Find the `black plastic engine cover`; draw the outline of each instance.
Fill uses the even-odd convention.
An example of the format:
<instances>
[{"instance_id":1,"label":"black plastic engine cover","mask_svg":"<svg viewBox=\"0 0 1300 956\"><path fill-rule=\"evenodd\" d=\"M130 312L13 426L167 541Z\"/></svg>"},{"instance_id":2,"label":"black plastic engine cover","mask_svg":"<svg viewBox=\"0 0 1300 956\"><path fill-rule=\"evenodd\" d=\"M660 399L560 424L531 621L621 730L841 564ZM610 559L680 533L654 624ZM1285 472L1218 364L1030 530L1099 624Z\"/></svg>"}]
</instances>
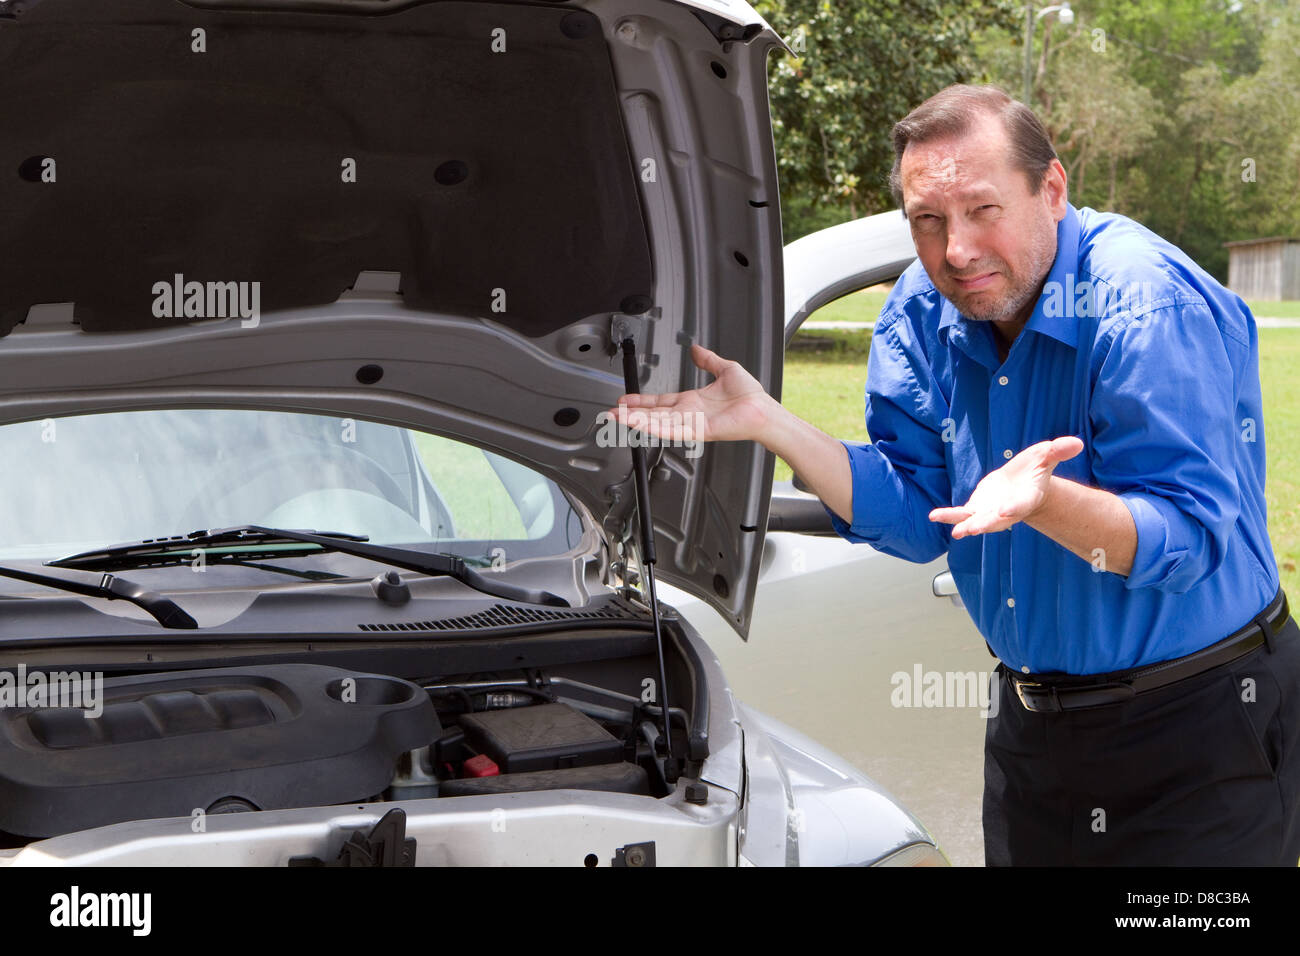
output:
<instances>
[{"instance_id":1,"label":"black plastic engine cover","mask_svg":"<svg viewBox=\"0 0 1300 956\"><path fill-rule=\"evenodd\" d=\"M488 755L499 767L503 774L568 768L620 762L623 758L623 744L595 721L564 703L549 703L463 715L459 720L467 742L481 753Z\"/></svg>"},{"instance_id":2,"label":"black plastic engine cover","mask_svg":"<svg viewBox=\"0 0 1300 956\"><path fill-rule=\"evenodd\" d=\"M77 708L20 708L0 710L0 830L27 837L51 836L129 820L189 816L197 809L219 812L234 798L260 809L326 805L365 799L389 786L399 754L428 744L437 734L437 716L427 694L417 686L401 679L310 664L284 664L239 668L222 668L107 679L103 682L102 715L91 718Z\"/></svg>"},{"instance_id":3,"label":"black plastic engine cover","mask_svg":"<svg viewBox=\"0 0 1300 956\"><path fill-rule=\"evenodd\" d=\"M504 774L475 778L461 778L442 781L439 787L439 797L448 797L560 789L589 790L646 795L650 794L648 774L644 768L627 761L600 765Z\"/></svg>"}]
</instances>

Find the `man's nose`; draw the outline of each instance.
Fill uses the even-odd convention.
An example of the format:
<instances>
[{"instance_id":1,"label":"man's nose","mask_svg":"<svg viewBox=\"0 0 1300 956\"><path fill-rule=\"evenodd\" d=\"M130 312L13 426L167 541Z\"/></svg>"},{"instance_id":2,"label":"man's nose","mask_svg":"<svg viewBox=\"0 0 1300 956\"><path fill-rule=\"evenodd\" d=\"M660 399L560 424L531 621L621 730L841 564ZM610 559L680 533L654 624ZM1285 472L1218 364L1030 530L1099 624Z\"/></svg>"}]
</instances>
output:
<instances>
[{"instance_id":1,"label":"man's nose","mask_svg":"<svg viewBox=\"0 0 1300 956\"><path fill-rule=\"evenodd\" d=\"M979 258L979 252L975 230L960 217L954 217L949 220L946 255L947 262L955 271L960 271Z\"/></svg>"}]
</instances>

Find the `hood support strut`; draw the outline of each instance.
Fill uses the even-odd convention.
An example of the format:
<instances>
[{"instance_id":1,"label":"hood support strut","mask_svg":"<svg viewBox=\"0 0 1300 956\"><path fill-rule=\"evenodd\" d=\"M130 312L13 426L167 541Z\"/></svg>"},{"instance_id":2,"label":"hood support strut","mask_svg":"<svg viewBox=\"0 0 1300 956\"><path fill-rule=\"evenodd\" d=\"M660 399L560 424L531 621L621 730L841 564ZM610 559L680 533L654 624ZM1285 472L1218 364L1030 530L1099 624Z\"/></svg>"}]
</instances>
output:
<instances>
[{"instance_id":1,"label":"hood support strut","mask_svg":"<svg viewBox=\"0 0 1300 956\"><path fill-rule=\"evenodd\" d=\"M641 542L641 561L645 574L649 603L651 607L656 644L659 678L657 701L661 709L663 738L665 750L664 776L669 783L677 779L677 770L672 751L670 711L659 607L655 588L654 567L656 559L648 482L648 470L645 447L640 443L632 443L631 449L633 462L635 490ZM639 394L640 389L634 337L628 333L621 343L625 388L628 394Z\"/></svg>"}]
</instances>

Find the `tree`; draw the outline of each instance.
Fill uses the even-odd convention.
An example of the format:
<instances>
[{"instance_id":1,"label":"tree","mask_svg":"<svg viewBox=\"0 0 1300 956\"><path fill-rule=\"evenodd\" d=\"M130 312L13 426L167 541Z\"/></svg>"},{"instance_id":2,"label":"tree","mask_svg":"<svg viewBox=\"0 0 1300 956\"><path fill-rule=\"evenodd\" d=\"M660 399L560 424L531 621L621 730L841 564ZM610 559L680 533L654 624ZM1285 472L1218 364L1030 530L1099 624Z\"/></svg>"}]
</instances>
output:
<instances>
[{"instance_id":1,"label":"tree","mask_svg":"<svg viewBox=\"0 0 1300 956\"><path fill-rule=\"evenodd\" d=\"M1033 105L1044 120L1070 177L1071 202L1128 214L1178 245L1219 279L1226 279L1227 255L1221 244L1228 239L1292 232L1295 218L1296 172L1294 152L1295 101L1297 52L1295 35L1296 3L1261 0L1074 0L1075 22L1068 28L1047 17L1036 30L1036 50L1041 50ZM980 60L1001 83L1016 82L1023 60L1023 40L1010 33L986 37ZM1244 159L1257 159L1256 168L1266 168L1274 185L1266 192L1241 181Z\"/></svg>"},{"instance_id":2,"label":"tree","mask_svg":"<svg viewBox=\"0 0 1300 956\"><path fill-rule=\"evenodd\" d=\"M894 207L887 182L893 159L890 132L894 123L929 96L951 83L983 81L972 51L975 36L990 25L1012 26L1016 16L1009 0L980 0L974 3L920 0L833 4L824 0L764 0L757 9L784 36L797 55L778 59L771 72L769 87L781 185L786 242L821 227Z\"/></svg>"},{"instance_id":3,"label":"tree","mask_svg":"<svg viewBox=\"0 0 1300 956\"><path fill-rule=\"evenodd\" d=\"M1216 152L1211 174L1226 213L1226 240L1280 235L1300 236L1300 121L1300 6L1288 6L1270 23L1271 29L1261 46L1259 69L1249 76L1232 77L1210 67L1202 75L1188 78L1209 91L1189 103L1188 112L1200 123L1204 118L1192 112L1190 104L1199 101L1209 102L1215 140L1223 147Z\"/></svg>"},{"instance_id":4,"label":"tree","mask_svg":"<svg viewBox=\"0 0 1300 956\"><path fill-rule=\"evenodd\" d=\"M1119 177L1121 167L1144 153L1168 124L1154 95L1131 76L1132 53L1121 49L1100 55L1085 32L1075 31L1056 44L1052 73L1042 81L1039 111L1066 167L1075 204L1117 211L1120 202ZM1044 47L1047 51L1050 40L1045 36Z\"/></svg>"}]
</instances>

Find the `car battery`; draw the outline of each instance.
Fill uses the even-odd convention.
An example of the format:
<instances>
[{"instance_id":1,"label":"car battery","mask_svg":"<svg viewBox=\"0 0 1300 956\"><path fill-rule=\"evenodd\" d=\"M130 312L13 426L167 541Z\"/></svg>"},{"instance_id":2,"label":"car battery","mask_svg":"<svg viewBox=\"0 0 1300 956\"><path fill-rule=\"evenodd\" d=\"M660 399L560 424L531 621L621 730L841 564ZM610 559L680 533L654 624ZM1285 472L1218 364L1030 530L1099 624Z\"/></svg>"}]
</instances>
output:
<instances>
[{"instance_id":1,"label":"car battery","mask_svg":"<svg viewBox=\"0 0 1300 956\"><path fill-rule=\"evenodd\" d=\"M620 762L623 758L623 743L590 718L566 704L548 703L462 715L460 722L466 743L495 762L503 774L587 766Z\"/></svg>"}]
</instances>

